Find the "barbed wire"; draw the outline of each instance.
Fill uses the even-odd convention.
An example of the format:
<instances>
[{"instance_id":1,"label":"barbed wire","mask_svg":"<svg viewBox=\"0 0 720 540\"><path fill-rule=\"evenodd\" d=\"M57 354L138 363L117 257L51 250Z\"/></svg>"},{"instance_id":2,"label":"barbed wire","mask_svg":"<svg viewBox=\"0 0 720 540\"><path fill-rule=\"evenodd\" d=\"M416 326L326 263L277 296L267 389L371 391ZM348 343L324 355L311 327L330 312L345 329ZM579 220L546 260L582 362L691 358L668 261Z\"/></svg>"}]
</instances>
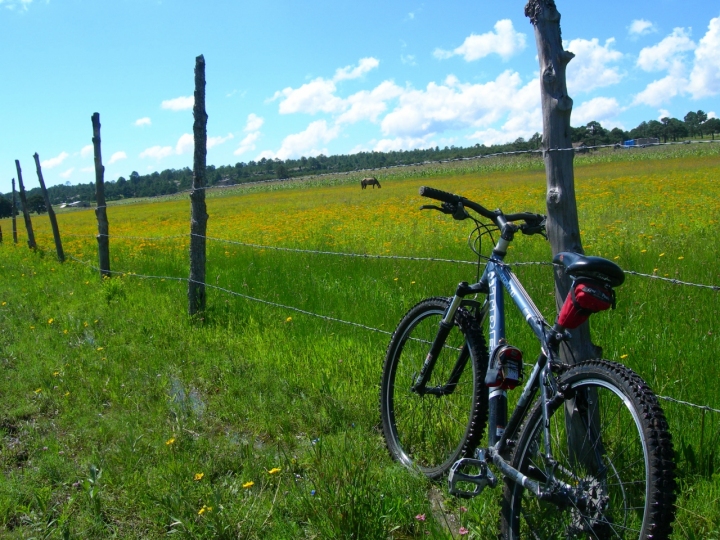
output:
<instances>
[{"instance_id":1,"label":"barbed wire","mask_svg":"<svg viewBox=\"0 0 720 540\"><path fill-rule=\"evenodd\" d=\"M715 409L705 405L700 405L666 396L662 396L658 395L657 398L670 402L672 402L683 405L700 409L704 411L707 411L720 414L720 409Z\"/></svg>"},{"instance_id":2,"label":"barbed wire","mask_svg":"<svg viewBox=\"0 0 720 540\"><path fill-rule=\"evenodd\" d=\"M215 241L259 249L315 254L342 256L359 258L376 259L391 259L402 260L425 261L477 265L477 261L470 261L447 259L424 257L389 255L361 254L344 252L337 252L296 248L281 247L247 243L225 239L203 236L191 232L191 236L201 237L210 240Z\"/></svg>"},{"instance_id":3,"label":"barbed wire","mask_svg":"<svg viewBox=\"0 0 720 540\"><path fill-rule=\"evenodd\" d=\"M99 236L105 236L109 238L131 239L147 241L160 241L168 239L175 239L195 236L208 240L257 249L313 254L339 256L369 259L407 260L425 262L439 262L477 266L488 264L483 261L473 261L427 257L371 254L363 254L322 250L315 250L256 244L200 235L193 233L176 235L149 237L142 237L115 235L82 235L63 233L64 236L95 238ZM720 291L720 286L695 283L680 280L675 278L671 278L624 269L625 274L667 282L672 284ZM503 263L510 267L537 266L552 266L562 268L562 265L544 261L524 261L519 262Z\"/></svg>"},{"instance_id":4,"label":"barbed wire","mask_svg":"<svg viewBox=\"0 0 720 540\"><path fill-rule=\"evenodd\" d=\"M152 199L177 196L182 194L219 189L241 188L270 183L291 182L300 182L330 176L344 176L398 168L415 167L426 165L451 163L525 154L542 154L546 152L558 152L571 151L580 153L590 150L606 148L613 148L625 150L636 151L651 147L672 146L694 144L707 144L720 143L720 139L704 141L678 141L651 143L643 145L626 145L618 143L577 147L509 151L440 160L428 160L414 163L390 165L388 166L323 173L305 176L300 176L283 179L278 178L237 183L232 185L225 185L205 186L197 188L190 187L176 192L137 198L139 202ZM94 209L113 207L105 205L103 206L77 207L73 209Z\"/></svg>"},{"instance_id":5,"label":"barbed wire","mask_svg":"<svg viewBox=\"0 0 720 540\"><path fill-rule=\"evenodd\" d=\"M626 274L644 277L668 282L673 284L680 285L711 289L711 290L720 291L720 286L715 285L711 285L699 284L688 282L683 281L673 278L668 278L652 274L646 274L628 270L623 270Z\"/></svg>"},{"instance_id":6,"label":"barbed wire","mask_svg":"<svg viewBox=\"0 0 720 540\"><path fill-rule=\"evenodd\" d=\"M393 335L393 332L376 328L366 325L320 314L315 313L292 306L255 297L241 293L222 287L186 278L167 276L160 276L146 275L123 271L110 271L111 274L140 278L181 281L197 284L248 300L282 309L288 310L324 320L342 324L386 335ZM663 400L715 413L720 414L720 409L716 409L705 405L700 405L667 396L656 395L656 397ZM88 262L69 256L70 259L89 267L99 272L99 268ZM429 341L411 337L410 340L431 344ZM445 345L446 348L458 350L457 348Z\"/></svg>"}]
</instances>

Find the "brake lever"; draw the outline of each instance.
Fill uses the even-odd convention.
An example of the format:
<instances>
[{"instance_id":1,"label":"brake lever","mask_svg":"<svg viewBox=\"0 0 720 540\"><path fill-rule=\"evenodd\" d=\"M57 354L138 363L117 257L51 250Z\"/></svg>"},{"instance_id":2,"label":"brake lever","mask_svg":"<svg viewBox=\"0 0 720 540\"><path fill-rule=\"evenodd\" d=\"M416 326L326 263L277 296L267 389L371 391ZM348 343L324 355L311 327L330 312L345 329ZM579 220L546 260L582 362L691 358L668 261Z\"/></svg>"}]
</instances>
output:
<instances>
[{"instance_id":1,"label":"brake lever","mask_svg":"<svg viewBox=\"0 0 720 540\"><path fill-rule=\"evenodd\" d=\"M449 212L442 208L434 205L424 205L420 207L420 210L436 210L446 214L449 213Z\"/></svg>"}]
</instances>

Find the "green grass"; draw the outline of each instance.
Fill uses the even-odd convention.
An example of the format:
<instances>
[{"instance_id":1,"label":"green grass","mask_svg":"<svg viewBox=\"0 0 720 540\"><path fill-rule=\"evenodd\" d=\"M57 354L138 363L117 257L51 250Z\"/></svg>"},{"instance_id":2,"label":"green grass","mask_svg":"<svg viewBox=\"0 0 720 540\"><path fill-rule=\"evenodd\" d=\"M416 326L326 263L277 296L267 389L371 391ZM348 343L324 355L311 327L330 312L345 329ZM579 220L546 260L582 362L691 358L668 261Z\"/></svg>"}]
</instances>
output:
<instances>
[{"instance_id":1,"label":"green grass","mask_svg":"<svg viewBox=\"0 0 720 540\"><path fill-rule=\"evenodd\" d=\"M158 538L173 533L185 538L387 538L453 537L462 524L477 538L491 538L498 520L497 490L488 490L471 502L449 498L445 487L414 476L390 461L378 430L378 382L388 336L209 290L207 314L200 320L188 319L185 283L124 276L101 281L93 270L74 262L56 263L43 220L34 217L40 247L35 253L12 243L8 219L0 222L6 240L0 247L0 360L5 376L0 379L0 535L5 538ZM361 191L352 178L339 177L210 192L208 235L245 242L350 252L471 259L464 241L469 228L438 214L418 213L417 187L426 183L508 211L544 211L544 173L540 160L521 157L388 170L381 190ZM713 145L688 145L645 153L609 152L577 156L576 179L581 226L587 253L615 259L625 268L696 283L717 284L718 152ZM409 307L426 296L450 294L458 281L473 278L475 268L444 263L350 258L253 249L233 244L208 242L208 283L274 302L390 331ZM628 363L660 394L720 408L717 292L630 276L618 292L618 309L592 318L593 335L606 357ZM720 415L662 401L673 431L680 476L680 494L674 538L718 538L720 531L720 480L718 452ZM112 269L160 276L187 277L187 238L152 241L111 239ZM187 199L128 204L109 209L111 235L155 236L187 233ZM69 212L58 215L69 254L94 261L94 239L68 235L93 233L93 212ZM519 277L544 313L553 316L552 275L546 266L517 267ZM549 261L550 247L539 238L519 237L513 246L512 261ZM508 319L508 336L531 358L537 353L532 337L515 313Z\"/></svg>"}]
</instances>

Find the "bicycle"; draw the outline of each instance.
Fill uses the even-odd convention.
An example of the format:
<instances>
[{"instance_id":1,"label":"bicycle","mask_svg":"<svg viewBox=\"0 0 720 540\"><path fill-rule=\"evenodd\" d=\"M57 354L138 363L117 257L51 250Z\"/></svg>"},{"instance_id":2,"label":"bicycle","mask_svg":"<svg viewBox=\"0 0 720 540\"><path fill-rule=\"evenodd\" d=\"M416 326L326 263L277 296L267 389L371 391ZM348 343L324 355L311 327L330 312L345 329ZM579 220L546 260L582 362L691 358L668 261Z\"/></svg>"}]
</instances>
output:
<instances>
[{"instance_id":1,"label":"bicycle","mask_svg":"<svg viewBox=\"0 0 720 540\"><path fill-rule=\"evenodd\" d=\"M615 307L615 289L625 281L622 269L610 260L566 252L557 254L552 260L572 278L572 285L555 324L547 323L504 259L516 233L545 236L545 216L527 212L512 214L489 210L465 197L422 186L419 194L441 202L441 206L425 205L420 209L435 209L458 220L471 219L476 223L468 242L478 257L478 277L475 284L460 283L451 298L427 298L411 308L398 325L387 348L381 383L380 405L383 433L391 456L405 466L437 481L448 473L449 493L467 499L498 483L494 470L504 479L500 525L500 538L665 538L671 533L675 510L675 467L672 441L665 416L649 386L635 373L621 364L600 359L567 364L560 361L560 345L566 346L572 331L594 313ZM525 381L522 352L506 342L504 288L540 342L540 353ZM507 391L523 387L512 414L508 418ZM481 238L488 234L494 245L490 256L481 255ZM487 446L478 447L488 424ZM491 225L469 214L467 208L490 221ZM480 277L481 261L486 265ZM492 233L499 232L497 243ZM482 327L487 326L487 341Z\"/></svg>"}]
</instances>

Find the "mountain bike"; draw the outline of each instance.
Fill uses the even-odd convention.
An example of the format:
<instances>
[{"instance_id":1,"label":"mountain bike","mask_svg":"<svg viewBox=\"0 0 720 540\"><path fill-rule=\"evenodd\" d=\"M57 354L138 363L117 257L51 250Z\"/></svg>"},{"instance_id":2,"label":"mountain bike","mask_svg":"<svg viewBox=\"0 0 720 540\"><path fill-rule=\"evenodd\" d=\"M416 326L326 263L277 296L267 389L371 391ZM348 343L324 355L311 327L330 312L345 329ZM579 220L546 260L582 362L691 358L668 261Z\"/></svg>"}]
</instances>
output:
<instances>
[{"instance_id":1,"label":"mountain bike","mask_svg":"<svg viewBox=\"0 0 720 540\"><path fill-rule=\"evenodd\" d=\"M450 494L467 498L476 496L487 486L496 487L498 475L503 478L500 527L501 539L600 538L668 538L675 512L675 467L672 441L664 413L651 389L634 371L618 363L600 359L567 364L560 359L560 347L565 347L571 357L571 332L595 313L615 307L615 289L625 281L622 269L610 260L568 252L558 253L552 260L573 282L554 325L546 321L505 260L508 248L517 233L545 236L545 215L530 213L505 214L500 210L492 211L464 197L423 186L419 194L442 203L421 208L437 210L458 220L471 219L476 223L468 243L479 258L476 283L461 282L452 297L428 298L413 306L401 320L388 345L381 379L380 408L384 436L391 456L406 467L437 480L447 475ZM540 344L535 364L525 365L522 352L508 342L505 334L505 289ZM494 246L489 256L482 256L481 239L488 234ZM508 392L517 387L520 394L508 418ZM487 424L487 442L481 445Z\"/></svg>"}]
</instances>

